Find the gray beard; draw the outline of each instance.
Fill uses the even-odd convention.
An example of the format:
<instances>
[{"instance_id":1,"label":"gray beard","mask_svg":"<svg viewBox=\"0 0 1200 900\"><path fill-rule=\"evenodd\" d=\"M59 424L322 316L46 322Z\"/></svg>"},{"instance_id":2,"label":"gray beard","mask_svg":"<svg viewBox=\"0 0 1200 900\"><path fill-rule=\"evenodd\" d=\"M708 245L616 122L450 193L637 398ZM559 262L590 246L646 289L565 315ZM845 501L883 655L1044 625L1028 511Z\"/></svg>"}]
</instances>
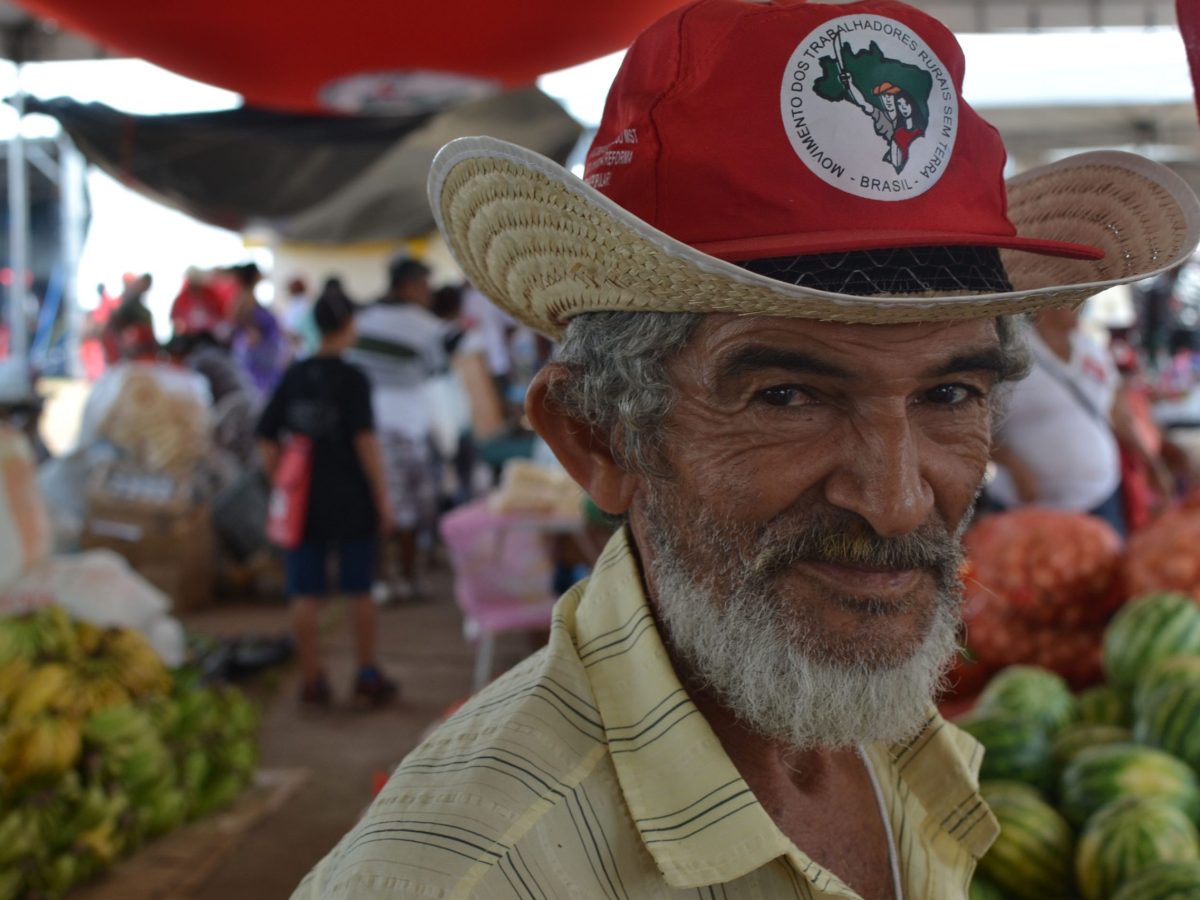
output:
<instances>
[{"instance_id":1,"label":"gray beard","mask_svg":"<svg viewBox=\"0 0 1200 900\"><path fill-rule=\"evenodd\" d=\"M666 637L693 685L709 693L751 730L799 749L848 747L859 743L901 741L916 735L929 718L931 703L958 648L961 590L957 577L963 523L955 534L932 538L944 557L936 566L939 587L923 638L908 652L865 652L852 641L839 642L817 632L781 600L772 575L786 568L787 550L772 551L769 538L743 525L719 520L706 510L688 510L689 534L703 536L687 547L658 491L651 491L646 507L647 532L655 550L649 572ZM818 554L832 561L852 558L836 550ZM748 559L738 548L767 547ZM877 539L879 561L888 558L882 539ZM826 534L824 546L841 546L841 541ZM712 568L701 572L695 561L703 559ZM884 615L874 626L887 627Z\"/></svg>"}]
</instances>

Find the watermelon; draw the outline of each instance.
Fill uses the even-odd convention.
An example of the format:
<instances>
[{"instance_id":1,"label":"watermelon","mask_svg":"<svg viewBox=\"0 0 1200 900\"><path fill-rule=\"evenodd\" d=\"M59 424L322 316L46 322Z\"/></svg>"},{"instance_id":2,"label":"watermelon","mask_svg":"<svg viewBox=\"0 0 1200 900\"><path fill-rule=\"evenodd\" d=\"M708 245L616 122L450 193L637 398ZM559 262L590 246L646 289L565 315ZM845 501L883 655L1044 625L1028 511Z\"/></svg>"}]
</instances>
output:
<instances>
[{"instance_id":1,"label":"watermelon","mask_svg":"<svg viewBox=\"0 0 1200 900\"><path fill-rule=\"evenodd\" d=\"M1153 864L1163 862L1188 862L1200 859L1200 836L1188 816L1174 806L1161 800L1141 798L1126 798L1106 806L1089 819L1080 837L1076 857L1076 871L1080 890L1085 900L1108 900L1122 885Z\"/></svg>"},{"instance_id":2,"label":"watermelon","mask_svg":"<svg viewBox=\"0 0 1200 900\"><path fill-rule=\"evenodd\" d=\"M1007 895L1024 900L1055 900L1072 894L1073 880L1074 840L1070 826L1057 811L1046 803L1030 788L1002 783L993 787L984 782L980 792L991 808L1001 828L999 836L979 863L979 871Z\"/></svg>"},{"instance_id":3,"label":"watermelon","mask_svg":"<svg viewBox=\"0 0 1200 900\"><path fill-rule=\"evenodd\" d=\"M1133 710L1135 714L1146 698L1168 684L1174 684L1184 682L1200 682L1200 655L1183 654L1171 656L1156 661L1146 668L1136 684L1133 695Z\"/></svg>"},{"instance_id":4,"label":"watermelon","mask_svg":"<svg viewBox=\"0 0 1200 900\"><path fill-rule=\"evenodd\" d=\"M1144 671L1160 659L1179 654L1200 654L1200 610L1188 594L1162 592L1144 595L1131 601L1118 612L1105 632L1103 644L1103 660L1109 683L1120 689L1131 691Z\"/></svg>"},{"instance_id":5,"label":"watermelon","mask_svg":"<svg viewBox=\"0 0 1200 900\"><path fill-rule=\"evenodd\" d=\"M1082 691L1077 695L1077 700L1081 722L1100 725L1112 725L1129 727L1132 721L1132 716L1129 703L1125 696L1114 688L1107 685L1098 685Z\"/></svg>"},{"instance_id":6,"label":"watermelon","mask_svg":"<svg viewBox=\"0 0 1200 900\"><path fill-rule=\"evenodd\" d=\"M994 709L977 709L956 721L957 725L981 743L986 750L979 775L981 780L1015 780L1041 788L1048 786L1052 780L1053 772L1050 754L1050 740L1045 730L1036 722L1013 713Z\"/></svg>"},{"instance_id":7,"label":"watermelon","mask_svg":"<svg viewBox=\"0 0 1200 900\"><path fill-rule=\"evenodd\" d=\"M1079 751L1063 771L1059 783L1060 809L1074 826L1080 826L1101 807L1123 798L1160 798L1182 810L1185 814L1194 819L1200 810L1200 785L1195 774L1187 764L1158 749L1131 744L1112 744Z\"/></svg>"},{"instance_id":8,"label":"watermelon","mask_svg":"<svg viewBox=\"0 0 1200 900\"><path fill-rule=\"evenodd\" d=\"M968 900L1007 900L1006 895L994 884L981 875L975 874L969 888Z\"/></svg>"},{"instance_id":9,"label":"watermelon","mask_svg":"<svg viewBox=\"0 0 1200 900\"><path fill-rule=\"evenodd\" d=\"M1128 729L1114 725L1101 725L1078 722L1068 726L1058 733L1052 741L1051 754L1056 772L1061 772L1075 757L1078 753L1092 747L1131 742L1133 737Z\"/></svg>"},{"instance_id":10,"label":"watermelon","mask_svg":"<svg viewBox=\"0 0 1200 900\"><path fill-rule=\"evenodd\" d=\"M1162 749L1186 762L1195 769L1200 768L1200 680L1165 685L1142 701L1142 708L1134 726L1134 737L1139 741Z\"/></svg>"},{"instance_id":11,"label":"watermelon","mask_svg":"<svg viewBox=\"0 0 1200 900\"><path fill-rule=\"evenodd\" d=\"M1111 900L1200 900L1200 861L1156 863L1146 867L1124 882Z\"/></svg>"},{"instance_id":12,"label":"watermelon","mask_svg":"<svg viewBox=\"0 0 1200 900\"><path fill-rule=\"evenodd\" d=\"M1035 721L1052 734L1079 717L1078 704L1065 680L1056 673L1035 666L1013 665L996 674L980 694L977 703L979 709L1000 709Z\"/></svg>"}]
</instances>

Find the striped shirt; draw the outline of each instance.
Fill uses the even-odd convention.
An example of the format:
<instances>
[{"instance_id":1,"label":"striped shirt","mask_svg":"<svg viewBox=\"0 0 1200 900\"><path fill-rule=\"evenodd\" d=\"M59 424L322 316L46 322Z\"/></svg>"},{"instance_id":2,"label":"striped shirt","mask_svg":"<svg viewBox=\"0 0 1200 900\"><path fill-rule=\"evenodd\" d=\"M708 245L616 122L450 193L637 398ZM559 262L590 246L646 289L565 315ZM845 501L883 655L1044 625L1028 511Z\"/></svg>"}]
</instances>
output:
<instances>
[{"instance_id":1,"label":"striped shirt","mask_svg":"<svg viewBox=\"0 0 1200 900\"><path fill-rule=\"evenodd\" d=\"M589 581L576 586L556 606L550 643L475 697L406 758L359 823L301 883L292 900L327 898L630 898L856 898L856 894L833 873L812 861L780 831L744 781L675 675L651 613L624 530L611 540ZM995 820L977 792L976 776L983 751L975 741L932 713L918 737L900 744L867 747L893 831L906 897L915 900L965 898L975 864L999 832Z\"/></svg>"}]
</instances>

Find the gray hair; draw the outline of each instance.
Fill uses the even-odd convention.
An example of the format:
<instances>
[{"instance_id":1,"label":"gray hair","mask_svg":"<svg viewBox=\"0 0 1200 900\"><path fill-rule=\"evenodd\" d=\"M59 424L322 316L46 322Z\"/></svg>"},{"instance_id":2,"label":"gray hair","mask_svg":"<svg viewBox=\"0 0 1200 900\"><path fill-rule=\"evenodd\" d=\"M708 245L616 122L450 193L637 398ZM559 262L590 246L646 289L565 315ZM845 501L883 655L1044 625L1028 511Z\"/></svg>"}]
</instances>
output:
<instances>
[{"instance_id":1,"label":"gray hair","mask_svg":"<svg viewBox=\"0 0 1200 900\"><path fill-rule=\"evenodd\" d=\"M546 399L571 418L606 436L615 459L624 469L656 477L670 477L664 455L665 423L676 393L665 369L669 360L685 347L704 315L697 313L635 312L596 312L577 315L570 320L555 360L569 371L569 376L552 380ZM1024 316L997 316L996 323L1003 358L1000 382L1012 382L1024 378L1032 363L1026 336L1028 326ZM993 391L993 413L998 414L1007 391Z\"/></svg>"}]
</instances>

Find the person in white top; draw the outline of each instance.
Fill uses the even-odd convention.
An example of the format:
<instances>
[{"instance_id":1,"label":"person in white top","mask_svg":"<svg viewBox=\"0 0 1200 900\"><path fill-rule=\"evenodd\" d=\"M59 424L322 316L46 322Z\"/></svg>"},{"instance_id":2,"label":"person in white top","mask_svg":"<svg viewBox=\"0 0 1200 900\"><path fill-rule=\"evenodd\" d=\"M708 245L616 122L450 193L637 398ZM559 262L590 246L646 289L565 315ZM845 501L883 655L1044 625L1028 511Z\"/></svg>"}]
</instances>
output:
<instances>
[{"instance_id":1,"label":"person in white top","mask_svg":"<svg viewBox=\"0 0 1200 900\"><path fill-rule=\"evenodd\" d=\"M477 332L482 338L490 371L493 377L499 380L507 379L512 367L509 334L518 326L514 320L474 287L467 285L463 293L463 315L472 330Z\"/></svg>"},{"instance_id":2,"label":"person in white top","mask_svg":"<svg viewBox=\"0 0 1200 900\"><path fill-rule=\"evenodd\" d=\"M1034 365L1028 378L1016 384L999 426L992 458L1000 468L987 490L989 500L1004 508L1033 504L1094 514L1108 521L1123 535L1126 530L1120 493L1121 469L1113 412L1121 380L1107 350L1078 328L1078 313L1068 308L1039 312L1030 338Z\"/></svg>"},{"instance_id":3,"label":"person in white top","mask_svg":"<svg viewBox=\"0 0 1200 900\"><path fill-rule=\"evenodd\" d=\"M446 344L451 329L428 310L431 299L428 268L418 261L403 256L390 263L388 292L359 316L359 340L347 358L365 369L373 386L373 404L388 485L400 571L377 586L376 597L382 600L419 593L417 566L418 535L431 525L436 511L436 491L430 447L430 422L426 385L430 377L448 366Z\"/></svg>"}]
</instances>

